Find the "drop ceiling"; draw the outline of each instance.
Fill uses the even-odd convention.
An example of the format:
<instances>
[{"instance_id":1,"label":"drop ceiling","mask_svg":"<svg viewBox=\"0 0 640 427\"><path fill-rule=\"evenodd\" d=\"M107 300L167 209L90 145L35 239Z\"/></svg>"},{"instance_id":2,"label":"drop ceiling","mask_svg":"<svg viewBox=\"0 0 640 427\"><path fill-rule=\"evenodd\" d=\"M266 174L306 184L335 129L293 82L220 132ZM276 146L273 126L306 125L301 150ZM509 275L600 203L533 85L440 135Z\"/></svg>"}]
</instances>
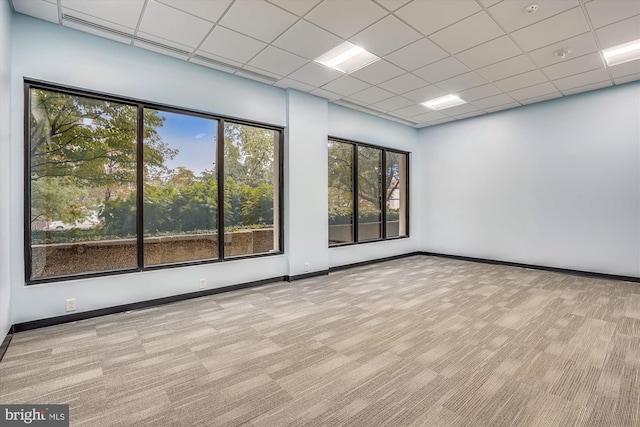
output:
<instances>
[{"instance_id":1,"label":"drop ceiling","mask_svg":"<svg viewBox=\"0 0 640 427\"><path fill-rule=\"evenodd\" d=\"M640 38L640 0L247 0L12 0L14 11L58 24L282 88L292 88L325 98L334 103L416 127L429 126L628 82L640 79L640 59L610 67L603 61L601 50ZM349 75L314 62L316 58L346 40L382 58ZM420 103L452 93L468 103L435 112ZM532 4L539 6L533 14L524 10ZM553 54L562 50L569 52L562 58Z\"/></svg>"}]
</instances>

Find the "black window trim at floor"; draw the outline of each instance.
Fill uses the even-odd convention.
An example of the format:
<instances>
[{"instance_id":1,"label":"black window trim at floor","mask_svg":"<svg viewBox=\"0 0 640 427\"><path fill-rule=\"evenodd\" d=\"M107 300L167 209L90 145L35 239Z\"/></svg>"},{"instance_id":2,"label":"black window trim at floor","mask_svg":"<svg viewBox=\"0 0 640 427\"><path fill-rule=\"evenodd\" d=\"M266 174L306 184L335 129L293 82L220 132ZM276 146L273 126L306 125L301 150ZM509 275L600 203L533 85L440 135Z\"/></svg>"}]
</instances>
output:
<instances>
[{"instance_id":1,"label":"black window trim at floor","mask_svg":"<svg viewBox=\"0 0 640 427\"><path fill-rule=\"evenodd\" d=\"M23 78L24 98L24 192L23 222L24 236L24 265L26 285L34 285L65 281L84 279L165 269L217 263L279 255L285 254L284 239L284 127L267 123L226 116L203 111L132 98L29 78ZM137 146L136 161L136 235L137 263L136 267L46 277L35 279L31 279L32 259L32 237L30 220L31 196L31 162L30 149L31 89L42 89L74 96L79 96L109 102L115 102L137 108L136 141ZM279 247L269 252L242 255L224 256L224 238L218 240L218 258L144 266L144 225L143 221L144 183L143 174L144 122L142 118L145 108L209 119L217 121L218 125L216 153L216 177L218 184L218 202L224 199L224 123L230 123L261 128L279 132L274 160L278 165L278 235ZM224 213L218 204L217 219L218 234L224 236Z\"/></svg>"},{"instance_id":2,"label":"black window trim at floor","mask_svg":"<svg viewBox=\"0 0 640 427\"><path fill-rule=\"evenodd\" d=\"M328 142L334 141L334 142L350 144L353 146L352 157L352 176L353 188L352 195L353 199L352 203L354 207L352 211L353 240L349 242L344 242L327 245L331 248L350 246L379 242L405 239L410 237L410 161L411 153L403 150L367 143L352 140L339 137L330 136L328 138ZM382 162L383 185L381 209L381 238L361 241L358 240L358 197L357 193L358 175L358 147L364 147L382 150ZM406 235L387 237L386 234L387 230L386 215L386 153L388 152L399 154L406 156L405 175L406 197L405 206Z\"/></svg>"}]
</instances>

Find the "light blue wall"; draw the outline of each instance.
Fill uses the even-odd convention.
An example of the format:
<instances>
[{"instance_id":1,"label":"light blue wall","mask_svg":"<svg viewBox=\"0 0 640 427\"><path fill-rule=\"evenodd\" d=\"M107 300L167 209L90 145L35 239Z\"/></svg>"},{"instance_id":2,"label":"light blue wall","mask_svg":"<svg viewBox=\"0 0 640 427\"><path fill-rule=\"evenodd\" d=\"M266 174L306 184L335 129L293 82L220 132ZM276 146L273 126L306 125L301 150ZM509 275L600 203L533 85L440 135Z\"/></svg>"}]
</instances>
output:
<instances>
[{"instance_id":1,"label":"light blue wall","mask_svg":"<svg viewBox=\"0 0 640 427\"><path fill-rule=\"evenodd\" d=\"M289 275L294 276L328 269L328 213L327 209L328 189L328 156L327 135L328 123L327 102L323 99L294 90L288 90L288 117L286 154L285 173L288 191L285 198L285 224L287 248L289 260ZM307 272L304 268L305 262L310 265Z\"/></svg>"},{"instance_id":2,"label":"light blue wall","mask_svg":"<svg viewBox=\"0 0 640 427\"><path fill-rule=\"evenodd\" d=\"M11 293L10 278L10 251L9 234L11 229L10 216L10 207L8 201L10 190L10 154L11 150L10 127L10 115L11 51L11 35L12 13L8 1L0 1L0 8L0 197L2 201L0 205L0 343L3 340L11 325L10 310Z\"/></svg>"},{"instance_id":3,"label":"light blue wall","mask_svg":"<svg viewBox=\"0 0 640 427\"><path fill-rule=\"evenodd\" d=\"M423 249L428 251L629 276L640 277L640 82L577 95L421 130L419 139L422 146L421 166L426 170L420 185L425 205L420 214L423 225Z\"/></svg>"},{"instance_id":4,"label":"light blue wall","mask_svg":"<svg viewBox=\"0 0 640 427\"><path fill-rule=\"evenodd\" d=\"M309 272L326 270L329 266L405 253L419 246L413 240L365 245L339 251L341 256L329 261L327 218L327 134L413 151L417 135L415 130L385 120L362 115L354 116L350 110L338 108L329 112L327 100L292 90L287 91L126 45L16 14L13 29L13 65L12 90L22 94L24 77L172 105L250 120L286 126L284 199L285 205L285 255L241 260L205 265L29 286L24 286L23 241L23 100L21 95L12 100L11 176L10 205L11 222L10 249L15 256L11 259L12 323L18 323L65 314L64 299L76 297L78 312L197 291L199 278L206 278L208 288L213 288L281 276L305 274L304 263L309 263ZM347 131L349 122L358 126Z\"/></svg>"},{"instance_id":5,"label":"light blue wall","mask_svg":"<svg viewBox=\"0 0 640 427\"><path fill-rule=\"evenodd\" d=\"M421 247L420 240L422 221L421 222L422 200L419 185L423 180L424 169L420 167L420 161L417 155L419 148L417 143L418 133L416 129L397 123L380 119L362 112L350 109L334 104L329 104L329 135L335 137L388 147L411 152L410 165L410 238L381 242L375 242L351 246L329 248L329 266L333 267L419 251Z\"/></svg>"}]
</instances>

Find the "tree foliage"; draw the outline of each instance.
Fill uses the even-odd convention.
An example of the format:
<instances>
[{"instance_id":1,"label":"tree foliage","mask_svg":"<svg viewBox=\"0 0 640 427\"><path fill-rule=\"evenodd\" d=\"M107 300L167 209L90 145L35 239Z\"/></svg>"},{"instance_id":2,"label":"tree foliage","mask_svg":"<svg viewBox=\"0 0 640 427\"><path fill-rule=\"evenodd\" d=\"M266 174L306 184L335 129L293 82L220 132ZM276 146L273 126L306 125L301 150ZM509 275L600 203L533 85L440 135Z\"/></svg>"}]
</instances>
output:
<instances>
[{"instance_id":1,"label":"tree foliage","mask_svg":"<svg viewBox=\"0 0 640 427\"><path fill-rule=\"evenodd\" d=\"M136 181L137 142L137 107L125 104L47 90L31 88L30 96L30 151L32 192L37 192L84 195L72 189L88 188L101 189L99 198L91 203L98 203L115 195L126 197L134 190ZM162 167L166 158L172 157L175 153L159 138L156 128L162 126L162 119L152 111L144 111L145 162L148 168ZM72 217L71 206L88 202L81 199L71 200L67 197L49 199L49 203L39 204L43 199L32 199L32 219L63 220ZM52 190L42 189L50 183Z\"/></svg>"}]
</instances>

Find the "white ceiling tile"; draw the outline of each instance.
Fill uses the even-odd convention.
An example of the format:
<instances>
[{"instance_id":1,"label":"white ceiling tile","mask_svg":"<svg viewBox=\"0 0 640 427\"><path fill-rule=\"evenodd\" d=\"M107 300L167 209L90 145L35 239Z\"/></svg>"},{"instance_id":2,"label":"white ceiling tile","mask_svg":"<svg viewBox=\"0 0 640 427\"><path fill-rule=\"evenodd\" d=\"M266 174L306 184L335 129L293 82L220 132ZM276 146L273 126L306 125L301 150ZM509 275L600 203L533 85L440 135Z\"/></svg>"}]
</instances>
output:
<instances>
[{"instance_id":1,"label":"white ceiling tile","mask_svg":"<svg viewBox=\"0 0 640 427\"><path fill-rule=\"evenodd\" d=\"M530 25L572 8L578 6L578 0L538 0L534 1L528 0L509 0L497 4L489 8L489 13L493 15L497 22L508 32L512 32L523 27ZM538 4L539 8L535 13L526 13L524 9L532 3Z\"/></svg>"},{"instance_id":2,"label":"white ceiling tile","mask_svg":"<svg viewBox=\"0 0 640 427\"><path fill-rule=\"evenodd\" d=\"M242 70L243 70L258 74L272 78L269 80L271 80L269 84L272 84L279 80L283 78L283 76L277 73L272 72L246 64L242 66Z\"/></svg>"},{"instance_id":3,"label":"white ceiling tile","mask_svg":"<svg viewBox=\"0 0 640 427\"><path fill-rule=\"evenodd\" d=\"M89 22L95 24L127 34L133 35L135 32L135 28L130 28L108 21L67 8L62 8L63 20L63 25L78 29L82 31L89 32L93 27L75 22L64 18L65 15L69 15Z\"/></svg>"},{"instance_id":4,"label":"white ceiling tile","mask_svg":"<svg viewBox=\"0 0 640 427\"><path fill-rule=\"evenodd\" d=\"M640 73L640 60L636 60L609 67L611 73L614 78L618 78L633 74Z\"/></svg>"},{"instance_id":5,"label":"white ceiling tile","mask_svg":"<svg viewBox=\"0 0 640 427\"><path fill-rule=\"evenodd\" d=\"M640 15L619 22L596 30L596 36L602 49L604 49L635 40L640 39Z\"/></svg>"},{"instance_id":6,"label":"white ceiling tile","mask_svg":"<svg viewBox=\"0 0 640 427\"><path fill-rule=\"evenodd\" d=\"M458 96L462 99L468 102L474 101L479 99L488 97L502 93L498 88L491 84L487 84L475 87L458 93Z\"/></svg>"},{"instance_id":7,"label":"white ceiling tile","mask_svg":"<svg viewBox=\"0 0 640 427\"><path fill-rule=\"evenodd\" d=\"M572 9L511 33L512 37L519 46L527 52L551 44L564 40L589 31L590 29L585 17L580 6Z\"/></svg>"},{"instance_id":8,"label":"white ceiling tile","mask_svg":"<svg viewBox=\"0 0 640 427\"><path fill-rule=\"evenodd\" d=\"M450 53L454 54L478 45L503 35L505 34L500 27L495 23L487 13L480 12L433 34L428 37L441 47Z\"/></svg>"},{"instance_id":9,"label":"white ceiling tile","mask_svg":"<svg viewBox=\"0 0 640 427\"><path fill-rule=\"evenodd\" d=\"M486 111L490 113L518 107L522 105L518 104L520 103L514 102L513 103L505 104L499 106L493 107L488 107L484 109Z\"/></svg>"},{"instance_id":10,"label":"white ceiling tile","mask_svg":"<svg viewBox=\"0 0 640 427\"><path fill-rule=\"evenodd\" d=\"M200 47L201 50L226 58L243 63L248 61L264 48L266 44L244 35L220 26L216 26L209 36L205 40Z\"/></svg>"},{"instance_id":11,"label":"white ceiling tile","mask_svg":"<svg viewBox=\"0 0 640 427\"><path fill-rule=\"evenodd\" d=\"M451 77L459 75L470 71L470 69L452 56L421 68L413 71L413 73L427 81L433 83L435 83Z\"/></svg>"},{"instance_id":12,"label":"white ceiling tile","mask_svg":"<svg viewBox=\"0 0 640 427\"><path fill-rule=\"evenodd\" d=\"M272 43L274 45L310 60L313 60L341 43L342 39L316 26L305 21L301 20L296 23L281 36Z\"/></svg>"},{"instance_id":13,"label":"white ceiling tile","mask_svg":"<svg viewBox=\"0 0 640 427\"><path fill-rule=\"evenodd\" d=\"M90 1L82 0L61 0L61 6L68 8L118 24L126 27L135 29L144 5L144 0L94 0Z\"/></svg>"},{"instance_id":14,"label":"white ceiling tile","mask_svg":"<svg viewBox=\"0 0 640 427\"><path fill-rule=\"evenodd\" d=\"M274 86L285 88L290 88L298 90L304 92L309 92L314 89L314 86L293 80L288 78L284 78L275 83Z\"/></svg>"},{"instance_id":15,"label":"white ceiling tile","mask_svg":"<svg viewBox=\"0 0 640 427\"><path fill-rule=\"evenodd\" d=\"M323 86L323 88L330 91L344 96L348 96L354 93L359 92L371 86L371 85L360 80L354 78L348 75L343 75L343 76Z\"/></svg>"},{"instance_id":16,"label":"white ceiling tile","mask_svg":"<svg viewBox=\"0 0 640 427\"><path fill-rule=\"evenodd\" d=\"M514 44L509 37L506 35L472 48L457 54L456 58L466 65L473 69L480 68L494 63L499 62L518 55L522 55L522 51Z\"/></svg>"},{"instance_id":17,"label":"white ceiling tile","mask_svg":"<svg viewBox=\"0 0 640 427\"><path fill-rule=\"evenodd\" d=\"M378 85L378 86L382 88L390 91L394 93L399 94L405 93L428 85L429 83L419 78L412 74L407 73L387 81Z\"/></svg>"},{"instance_id":18,"label":"white ceiling tile","mask_svg":"<svg viewBox=\"0 0 640 427\"><path fill-rule=\"evenodd\" d=\"M596 52L576 58L566 60L563 62L559 63L543 68L542 71L546 74L549 79L553 80L595 69L604 67L600 54Z\"/></svg>"},{"instance_id":19,"label":"white ceiling tile","mask_svg":"<svg viewBox=\"0 0 640 427\"><path fill-rule=\"evenodd\" d=\"M473 112L478 111L478 108L477 108L471 104L466 103L468 104L464 104L457 106L441 110L439 111L448 116L455 116L463 114L465 114Z\"/></svg>"},{"instance_id":20,"label":"white ceiling tile","mask_svg":"<svg viewBox=\"0 0 640 427\"><path fill-rule=\"evenodd\" d=\"M371 84L375 85L404 73L405 71L394 65L384 60L379 60L350 74L353 75L352 76Z\"/></svg>"},{"instance_id":21,"label":"white ceiling tile","mask_svg":"<svg viewBox=\"0 0 640 427\"><path fill-rule=\"evenodd\" d=\"M419 103L423 102L443 96L448 93L443 90L435 86L428 86L403 94L403 98L404 97Z\"/></svg>"},{"instance_id":22,"label":"white ceiling tile","mask_svg":"<svg viewBox=\"0 0 640 427\"><path fill-rule=\"evenodd\" d=\"M518 101L557 92L556 88L550 82L546 82L532 86L521 89L514 90L509 92L508 95Z\"/></svg>"},{"instance_id":23,"label":"white ceiling tile","mask_svg":"<svg viewBox=\"0 0 640 427\"><path fill-rule=\"evenodd\" d=\"M290 74L288 77L295 80L318 87L323 85L344 75L338 71L329 68L314 62L310 62L301 68Z\"/></svg>"},{"instance_id":24,"label":"white ceiling tile","mask_svg":"<svg viewBox=\"0 0 640 427\"><path fill-rule=\"evenodd\" d=\"M131 44L133 38L121 36L110 32L104 31L91 27L79 24L72 21L63 20L63 25L67 27L71 28L91 34L126 44ZM115 23L110 25L116 25ZM132 32L134 30L128 30Z\"/></svg>"},{"instance_id":25,"label":"white ceiling tile","mask_svg":"<svg viewBox=\"0 0 640 427\"><path fill-rule=\"evenodd\" d=\"M380 6L368 0L350 0L348 1L325 1L306 15L305 19L343 38L348 38L352 36L385 16L389 13Z\"/></svg>"},{"instance_id":26,"label":"white ceiling tile","mask_svg":"<svg viewBox=\"0 0 640 427\"><path fill-rule=\"evenodd\" d=\"M422 105L414 105L410 106L396 110L394 113L395 114L406 117L411 117L427 113L434 111Z\"/></svg>"},{"instance_id":27,"label":"white ceiling tile","mask_svg":"<svg viewBox=\"0 0 640 427\"><path fill-rule=\"evenodd\" d=\"M250 61L248 64L254 67L274 73L283 76L288 74L306 64L308 60L273 46L268 46Z\"/></svg>"},{"instance_id":28,"label":"white ceiling tile","mask_svg":"<svg viewBox=\"0 0 640 427\"><path fill-rule=\"evenodd\" d=\"M598 89L612 86L612 85L611 81L603 81L603 82L592 84L571 89L565 90L564 89L563 94L567 96L579 93Z\"/></svg>"},{"instance_id":29,"label":"white ceiling tile","mask_svg":"<svg viewBox=\"0 0 640 427\"><path fill-rule=\"evenodd\" d=\"M489 7L503 0L479 0L481 4L488 8Z\"/></svg>"},{"instance_id":30,"label":"white ceiling tile","mask_svg":"<svg viewBox=\"0 0 640 427\"><path fill-rule=\"evenodd\" d=\"M392 53L386 56L384 58L408 71L412 71L416 69L427 65L449 56L450 55L425 37Z\"/></svg>"},{"instance_id":31,"label":"white ceiling tile","mask_svg":"<svg viewBox=\"0 0 640 427\"><path fill-rule=\"evenodd\" d=\"M171 40L167 40L156 36L139 31L137 37L143 40L138 40L142 42L149 41L145 44L150 44L152 45L157 43L166 46L180 50L179 54L184 54L185 51L187 55L193 51L193 48L175 42ZM162 48L162 46L159 47Z\"/></svg>"},{"instance_id":32,"label":"white ceiling tile","mask_svg":"<svg viewBox=\"0 0 640 427\"><path fill-rule=\"evenodd\" d=\"M453 116L457 119L464 119L473 117L485 114L485 112L480 110L476 110L478 111L475 111L463 114Z\"/></svg>"},{"instance_id":33,"label":"white ceiling tile","mask_svg":"<svg viewBox=\"0 0 640 427\"><path fill-rule=\"evenodd\" d=\"M272 77L265 75L263 71L259 70L256 72L251 72L254 71L249 69L245 70L244 69L236 71L234 74L241 77L249 79L268 84L272 84L278 80L278 77Z\"/></svg>"},{"instance_id":34,"label":"white ceiling tile","mask_svg":"<svg viewBox=\"0 0 640 427\"><path fill-rule=\"evenodd\" d=\"M479 69L476 71L486 79L490 81L495 81L499 80L533 70L537 67L524 55L522 55Z\"/></svg>"},{"instance_id":35,"label":"white ceiling tile","mask_svg":"<svg viewBox=\"0 0 640 427\"><path fill-rule=\"evenodd\" d=\"M534 70L528 72L504 79L494 82L497 87L506 92L507 92L526 87L540 84L549 81L542 72L538 70Z\"/></svg>"},{"instance_id":36,"label":"white ceiling tile","mask_svg":"<svg viewBox=\"0 0 640 427\"><path fill-rule=\"evenodd\" d=\"M394 94L383 89L374 86L366 89L362 91L356 93L350 96L351 99L355 99L362 102L369 104L375 103L394 96Z\"/></svg>"},{"instance_id":37,"label":"white ceiling tile","mask_svg":"<svg viewBox=\"0 0 640 427\"><path fill-rule=\"evenodd\" d=\"M603 68L590 71L580 74L555 80L553 82L559 90L563 91L581 86L597 83L605 81L610 81L609 75L606 69Z\"/></svg>"},{"instance_id":38,"label":"white ceiling tile","mask_svg":"<svg viewBox=\"0 0 640 427\"><path fill-rule=\"evenodd\" d=\"M324 98L330 101L334 101L342 98L342 96L321 88L317 88L309 92L310 93L314 95L319 97Z\"/></svg>"},{"instance_id":39,"label":"white ceiling tile","mask_svg":"<svg viewBox=\"0 0 640 427\"><path fill-rule=\"evenodd\" d=\"M216 22L222 15L231 3L231 0L202 1L203 0L156 0L167 5L181 10L211 22Z\"/></svg>"},{"instance_id":40,"label":"white ceiling tile","mask_svg":"<svg viewBox=\"0 0 640 427\"><path fill-rule=\"evenodd\" d=\"M195 52L202 58L209 58L214 61L209 61L195 57L190 58L189 61L190 62L210 68L222 71L233 74L243 64L202 51Z\"/></svg>"},{"instance_id":41,"label":"white ceiling tile","mask_svg":"<svg viewBox=\"0 0 640 427\"><path fill-rule=\"evenodd\" d=\"M478 4L472 1L431 0L427 1L419 0L410 3L396 11L395 14L410 25L423 34L427 36L435 32L482 10Z\"/></svg>"},{"instance_id":42,"label":"white ceiling tile","mask_svg":"<svg viewBox=\"0 0 640 427\"><path fill-rule=\"evenodd\" d=\"M457 93L463 90L483 85L487 83L487 81L475 72L470 72L465 74L441 81L437 83L437 86L441 88L450 93Z\"/></svg>"},{"instance_id":43,"label":"white ceiling tile","mask_svg":"<svg viewBox=\"0 0 640 427\"><path fill-rule=\"evenodd\" d=\"M426 113L415 116L412 117L412 119L423 123L432 122L434 121L448 118L449 117L437 111L432 111Z\"/></svg>"},{"instance_id":44,"label":"white ceiling tile","mask_svg":"<svg viewBox=\"0 0 640 427\"><path fill-rule=\"evenodd\" d=\"M240 1L236 1L220 21L219 24L238 32L258 39L267 43L271 42L295 22L298 18L296 16L262 0L244 0Z\"/></svg>"},{"instance_id":45,"label":"white ceiling tile","mask_svg":"<svg viewBox=\"0 0 640 427\"><path fill-rule=\"evenodd\" d=\"M396 10L407 3L412 0L375 0L376 2L385 8L390 11L394 11Z\"/></svg>"},{"instance_id":46,"label":"white ceiling tile","mask_svg":"<svg viewBox=\"0 0 640 427\"><path fill-rule=\"evenodd\" d=\"M390 15L379 21L352 37L350 41L360 47L380 57L386 55L407 45L421 38L422 35L393 16Z\"/></svg>"},{"instance_id":47,"label":"white ceiling tile","mask_svg":"<svg viewBox=\"0 0 640 427\"><path fill-rule=\"evenodd\" d=\"M592 33L590 32L538 49L530 52L529 53L530 58L540 67L551 65L556 63L560 63L564 61L598 51L598 48L596 44ZM553 53L560 49L570 49L571 51L565 60L553 54Z\"/></svg>"},{"instance_id":48,"label":"white ceiling tile","mask_svg":"<svg viewBox=\"0 0 640 427\"><path fill-rule=\"evenodd\" d=\"M55 23L59 23L58 10L57 5L39 0L13 0L13 5L16 12L24 14Z\"/></svg>"},{"instance_id":49,"label":"white ceiling tile","mask_svg":"<svg viewBox=\"0 0 640 427\"><path fill-rule=\"evenodd\" d=\"M378 102L374 105L387 111L391 111L407 107L416 103L401 96L394 96L396 97L389 98L385 100Z\"/></svg>"},{"instance_id":50,"label":"white ceiling tile","mask_svg":"<svg viewBox=\"0 0 640 427\"><path fill-rule=\"evenodd\" d=\"M521 104L525 105L546 101L558 98L562 96L562 93L558 92L553 93L540 96L536 97L527 99L520 101Z\"/></svg>"},{"instance_id":51,"label":"white ceiling tile","mask_svg":"<svg viewBox=\"0 0 640 427\"><path fill-rule=\"evenodd\" d=\"M165 39L171 40L177 43L191 47L197 47L213 26L211 22L201 19L189 14L151 0L147 7L140 25L139 30Z\"/></svg>"},{"instance_id":52,"label":"white ceiling tile","mask_svg":"<svg viewBox=\"0 0 640 427\"><path fill-rule=\"evenodd\" d=\"M640 80L640 73L632 75L631 75L614 79L616 85L622 84L635 81Z\"/></svg>"},{"instance_id":53,"label":"white ceiling tile","mask_svg":"<svg viewBox=\"0 0 640 427\"><path fill-rule=\"evenodd\" d=\"M268 0L272 3L296 15L301 17L303 16L320 2L320 0Z\"/></svg>"},{"instance_id":54,"label":"white ceiling tile","mask_svg":"<svg viewBox=\"0 0 640 427\"><path fill-rule=\"evenodd\" d=\"M514 100L509 96L505 94L500 94L498 95L492 96L474 101L473 100L472 104L481 109L485 109L495 107L501 105L514 103Z\"/></svg>"},{"instance_id":55,"label":"white ceiling tile","mask_svg":"<svg viewBox=\"0 0 640 427\"><path fill-rule=\"evenodd\" d=\"M640 1L634 0L598 0L590 2L585 5L592 24L596 29L628 18L640 14Z\"/></svg>"},{"instance_id":56,"label":"white ceiling tile","mask_svg":"<svg viewBox=\"0 0 640 427\"><path fill-rule=\"evenodd\" d=\"M162 48L155 45L142 42L136 40L133 44L134 46L158 53L176 58L184 60L188 60L188 54L178 53L171 50Z\"/></svg>"}]
</instances>

